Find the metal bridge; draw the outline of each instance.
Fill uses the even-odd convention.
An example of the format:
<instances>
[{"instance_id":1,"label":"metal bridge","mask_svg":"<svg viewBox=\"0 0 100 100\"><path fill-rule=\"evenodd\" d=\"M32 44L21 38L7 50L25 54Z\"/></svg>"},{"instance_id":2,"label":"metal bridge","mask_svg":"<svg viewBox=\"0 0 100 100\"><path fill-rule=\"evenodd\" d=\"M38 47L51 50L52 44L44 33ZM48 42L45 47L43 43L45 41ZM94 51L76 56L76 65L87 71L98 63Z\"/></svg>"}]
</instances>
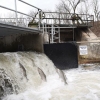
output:
<instances>
[{"instance_id":1,"label":"metal bridge","mask_svg":"<svg viewBox=\"0 0 100 100\"><path fill-rule=\"evenodd\" d=\"M36 9L37 11L37 13L33 16L17 11L17 9L16 0L15 1L15 10L5 7L1 5L0 6L2 8L9 10L13 12L15 12L15 18L0 18L0 36L4 36L14 34L23 33L21 34L28 33L36 34L41 33L48 33L50 35L50 39L51 43L53 43L55 39L56 41L58 38L59 43L60 41L60 35L63 30L67 28L67 29L69 28L73 29L73 33L75 28L89 27L93 26L94 22L94 18L93 15L81 14L66 13L58 12L44 12L39 8L32 5L28 3L23 1L24 0L18 0L18 1L30 6ZM24 18L18 18L18 14L20 14L24 16L26 17ZM33 27L30 27L31 26Z\"/></svg>"},{"instance_id":2,"label":"metal bridge","mask_svg":"<svg viewBox=\"0 0 100 100\"><path fill-rule=\"evenodd\" d=\"M28 33L37 34L41 33L41 29L40 31L39 27L35 27L35 28L28 27L28 24L30 20L34 19L34 16L32 16L28 14L22 13L24 12L17 11L17 7L16 0L15 1L15 10L8 8L4 6L0 5L0 9L1 8L14 12L15 12L15 17L13 18L0 18L0 37L10 35L18 34L22 33L20 34ZM40 10L40 9L23 1L19 0L17 0L24 3L35 8L35 9ZM22 15L23 16L25 17L23 18L24 17L20 18L19 18L18 14Z\"/></svg>"}]
</instances>

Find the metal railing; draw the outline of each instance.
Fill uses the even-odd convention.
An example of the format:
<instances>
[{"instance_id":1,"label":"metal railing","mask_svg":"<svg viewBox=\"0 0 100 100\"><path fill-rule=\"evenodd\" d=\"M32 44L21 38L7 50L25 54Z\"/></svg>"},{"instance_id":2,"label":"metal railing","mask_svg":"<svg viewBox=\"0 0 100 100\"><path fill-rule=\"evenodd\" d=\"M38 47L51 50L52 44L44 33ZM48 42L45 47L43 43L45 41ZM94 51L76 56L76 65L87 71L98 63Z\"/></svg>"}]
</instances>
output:
<instances>
[{"instance_id":1,"label":"metal railing","mask_svg":"<svg viewBox=\"0 0 100 100\"><path fill-rule=\"evenodd\" d=\"M73 26L71 27L82 26L88 26L86 27L93 26L94 24L94 17L93 15L81 14L66 13L56 12L44 12L39 8L28 3L22 0L17 0L19 1L36 9L37 9L37 13L33 16L32 16L28 14L23 13L18 11L17 10L16 0L15 1L15 10L5 7L0 5L0 7L11 11L15 12L15 16L14 20L13 18L14 22L10 22L17 26L20 25L21 27L21 23L19 23L19 19L17 14L20 14L30 17L31 20L28 20L27 17L23 20L27 20L25 21L21 21L23 22L22 25L23 26L24 24L27 28L28 26L28 22L33 22L34 25L34 22L32 21L36 21L39 31L41 28L42 27L43 28L41 24L45 23L47 24L51 24L52 27L52 23L54 25L60 25L59 27L62 28L60 27L67 28L65 27L69 27ZM5 20L10 20L11 19L7 19ZM64 26L60 26L62 25L66 25ZM15 20L16 18L16 22ZM10 21L6 21L8 22ZM5 24L5 21L4 22Z\"/></svg>"},{"instance_id":2,"label":"metal railing","mask_svg":"<svg viewBox=\"0 0 100 100\"><path fill-rule=\"evenodd\" d=\"M0 18L0 23L8 24L12 25L16 25L16 18ZM28 22L30 21L26 18L17 18L17 26L29 27L28 26Z\"/></svg>"},{"instance_id":3,"label":"metal railing","mask_svg":"<svg viewBox=\"0 0 100 100\"><path fill-rule=\"evenodd\" d=\"M42 18L41 16L42 23L43 22L47 24L53 24L62 25L63 24L71 26L93 26L94 24L94 16L93 15L81 14L66 13L54 12L43 12L44 15L42 16L41 14Z\"/></svg>"},{"instance_id":4,"label":"metal railing","mask_svg":"<svg viewBox=\"0 0 100 100\"><path fill-rule=\"evenodd\" d=\"M13 25L20 26L28 27L29 22L33 20L34 19L35 19L35 16L32 16L28 14L18 11L17 10L16 0L15 1L15 10L9 8L1 5L0 4L0 8L3 8L10 11L15 12L15 18L0 18L0 22ZM19 1L32 7L33 7L38 10L37 13L38 11L37 15L41 10L41 9L30 4L21 0L17 0ZM25 18L18 18L18 15L16 14L20 14L26 16ZM38 19L38 26L40 30L40 21L39 17L37 18L36 19ZM28 19L28 17L29 17L29 18ZM31 19L31 20L30 21L30 19ZM20 23L20 21L21 21L21 22Z\"/></svg>"}]
</instances>

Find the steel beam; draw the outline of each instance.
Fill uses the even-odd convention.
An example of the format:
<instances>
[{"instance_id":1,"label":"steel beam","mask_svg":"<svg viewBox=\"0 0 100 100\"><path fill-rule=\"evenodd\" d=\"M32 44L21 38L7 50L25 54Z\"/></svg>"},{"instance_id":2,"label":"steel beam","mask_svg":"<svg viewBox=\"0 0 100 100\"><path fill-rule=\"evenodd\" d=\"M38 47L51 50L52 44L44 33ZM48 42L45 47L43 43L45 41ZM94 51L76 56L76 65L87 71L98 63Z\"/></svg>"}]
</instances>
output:
<instances>
[{"instance_id":1,"label":"steel beam","mask_svg":"<svg viewBox=\"0 0 100 100\"><path fill-rule=\"evenodd\" d=\"M11 11L19 13L30 17L35 18L33 16L20 12L6 7L0 5L0 7Z\"/></svg>"},{"instance_id":2,"label":"steel beam","mask_svg":"<svg viewBox=\"0 0 100 100\"><path fill-rule=\"evenodd\" d=\"M29 27L25 28L27 27L16 26L8 24L0 23L0 27L5 29L6 28L11 30L9 31L13 30L24 31L27 32L25 33L30 32L34 34L41 33L41 31L35 28L31 28Z\"/></svg>"},{"instance_id":3,"label":"steel beam","mask_svg":"<svg viewBox=\"0 0 100 100\"><path fill-rule=\"evenodd\" d=\"M43 10L39 8L28 3L22 0L19 0L19 1L24 3L30 6L42 11Z\"/></svg>"}]
</instances>

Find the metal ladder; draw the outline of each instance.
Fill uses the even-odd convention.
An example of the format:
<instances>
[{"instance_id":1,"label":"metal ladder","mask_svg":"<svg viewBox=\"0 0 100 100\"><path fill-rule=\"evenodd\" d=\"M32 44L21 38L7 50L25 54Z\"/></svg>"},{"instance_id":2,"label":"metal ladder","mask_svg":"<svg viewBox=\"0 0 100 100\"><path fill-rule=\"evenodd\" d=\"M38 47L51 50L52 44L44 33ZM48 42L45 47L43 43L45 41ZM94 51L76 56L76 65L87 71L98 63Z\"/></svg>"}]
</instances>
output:
<instances>
[{"instance_id":1,"label":"metal ladder","mask_svg":"<svg viewBox=\"0 0 100 100\"><path fill-rule=\"evenodd\" d=\"M60 43L60 27L56 25L52 24L51 26L51 30L50 35L51 35L50 39L50 43L58 43L56 42Z\"/></svg>"},{"instance_id":2,"label":"metal ladder","mask_svg":"<svg viewBox=\"0 0 100 100\"><path fill-rule=\"evenodd\" d=\"M43 33L47 33L49 36L49 43L60 43L60 27L56 25L52 24L48 26L49 25L45 24L43 26Z\"/></svg>"}]
</instances>

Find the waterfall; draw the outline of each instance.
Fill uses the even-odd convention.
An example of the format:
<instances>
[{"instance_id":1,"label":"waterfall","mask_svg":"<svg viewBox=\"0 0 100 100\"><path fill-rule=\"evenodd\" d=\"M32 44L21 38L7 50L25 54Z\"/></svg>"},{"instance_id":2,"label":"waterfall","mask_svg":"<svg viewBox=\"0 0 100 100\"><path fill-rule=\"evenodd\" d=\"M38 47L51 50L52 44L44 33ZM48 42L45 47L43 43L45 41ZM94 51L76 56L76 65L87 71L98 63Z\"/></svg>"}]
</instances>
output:
<instances>
[{"instance_id":1,"label":"waterfall","mask_svg":"<svg viewBox=\"0 0 100 100\"><path fill-rule=\"evenodd\" d=\"M59 79L60 83L62 82L59 78L59 76L56 70L56 68L52 62L45 54L42 54L34 52L17 52L15 53L1 53L0 56L0 94L1 100L9 95L17 95L22 93L26 91L28 91L28 89L38 90L38 89L41 85L46 84L47 81L52 81L52 79L48 79L54 76L58 79ZM15 99L13 98L14 99L9 99L11 100ZM9 100L8 98L7 100ZM17 100L16 98L15 100ZM22 100L21 98L20 100ZM56 79L55 80L56 82Z\"/></svg>"},{"instance_id":2,"label":"waterfall","mask_svg":"<svg viewBox=\"0 0 100 100\"><path fill-rule=\"evenodd\" d=\"M6 52L8 53L1 53L0 56L0 100L100 100L100 64L94 64L84 65L80 65L79 68L66 70L63 71L56 68L50 59L44 54L33 52L20 52L10 53Z\"/></svg>"}]
</instances>

